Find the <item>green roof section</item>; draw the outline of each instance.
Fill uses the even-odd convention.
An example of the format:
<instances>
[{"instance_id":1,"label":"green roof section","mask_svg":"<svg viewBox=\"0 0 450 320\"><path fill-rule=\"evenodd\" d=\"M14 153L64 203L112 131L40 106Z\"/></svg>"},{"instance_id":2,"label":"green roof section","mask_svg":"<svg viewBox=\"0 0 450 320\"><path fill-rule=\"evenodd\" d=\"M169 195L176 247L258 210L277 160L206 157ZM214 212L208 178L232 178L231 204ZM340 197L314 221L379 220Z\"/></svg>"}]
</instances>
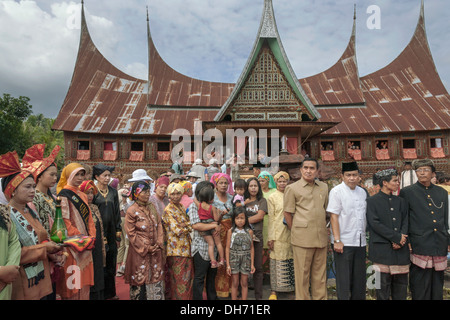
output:
<instances>
[{"instance_id":1,"label":"green roof section","mask_svg":"<svg viewBox=\"0 0 450 320\"><path fill-rule=\"evenodd\" d=\"M266 40L290 86L299 99L310 113L314 121L321 118L320 114L307 96L297 78L288 59L281 41L276 24L273 7L272 0L264 0L264 6L263 13L257 37L250 55L233 91L214 119L216 121L221 121L225 115L230 106L241 90L246 80L254 65L263 45Z\"/></svg>"}]
</instances>

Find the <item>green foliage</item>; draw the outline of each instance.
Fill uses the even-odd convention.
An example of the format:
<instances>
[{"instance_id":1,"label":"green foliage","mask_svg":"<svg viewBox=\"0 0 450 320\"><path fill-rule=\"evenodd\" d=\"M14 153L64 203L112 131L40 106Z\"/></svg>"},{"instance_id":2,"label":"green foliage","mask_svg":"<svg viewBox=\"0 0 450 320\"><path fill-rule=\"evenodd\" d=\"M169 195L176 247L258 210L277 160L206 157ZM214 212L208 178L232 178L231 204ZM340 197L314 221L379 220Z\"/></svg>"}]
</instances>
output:
<instances>
[{"instance_id":1,"label":"green foliage","mask_svg":"<svg viewBox=\"0 0 450 320\"><path fill-rule=\"evenodd\" d=\"M23 131L29 139L29 147L35 144L45 144L46 146L44 156L48 156L56 145L61 146L61 150L58 155L57 160L57 165L60 170L64 165L64 137L62 132L58 131L53 131L52 128L55 119L46 118L41 114L29 116L27 120L22 124Z\"/></svg>"},{"instance_id":2,"label":"green foliage","mask_svg":"<svg viewBox=\"0 0 450 320\"><path fill-rule=\"evenodd\" d=\"M5 153L16 150L20 158L22 158L26 150L35 144L46 144L44 156L48 156L56 145L61 146L61 150L58 155L57 160L58 169L64 167L64 137L62 132L58 131L53 131L52 128L55 119L45 118L43 114L36 115L32 114L32 107L29 103L30 99L26 97L13 98L8 94L4 94L2 99L0 96L0 155Z\"/></svg>"},{"instance_id":3,"label":"green foliage","mask_svg":"<svg viewBox=\"0 0 450 320\"><path fill-rule=\"evenodd\" d=\"M24 133L22 129L22 123L32 112L32 107L29 103L30 99L22 96L18 98L15 98L8 94L4 94L0 99L0 154L15 150L20 154L23 154L28 147L28 138Z\"/></svg>"}]
</instances>

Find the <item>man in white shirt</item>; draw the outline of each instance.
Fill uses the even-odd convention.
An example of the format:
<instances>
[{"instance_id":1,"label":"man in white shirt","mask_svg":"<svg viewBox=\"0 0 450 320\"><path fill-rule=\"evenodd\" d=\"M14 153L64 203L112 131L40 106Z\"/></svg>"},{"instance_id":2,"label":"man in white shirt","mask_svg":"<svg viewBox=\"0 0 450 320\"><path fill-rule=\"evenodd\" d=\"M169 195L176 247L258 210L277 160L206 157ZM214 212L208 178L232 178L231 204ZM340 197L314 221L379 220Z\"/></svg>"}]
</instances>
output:
<instances>
[{"instance_id":1,"label":"man in white shirt","mask_svg":"<svg viewBox=\"0 0 450 320\"><path fill-rule=\"evenodd\" d=\"M405 162L404 166L404 170L401 174L400 179L400 189L401 189L414 184L418 181L416 172L412 169L412 163L410 162Z\"/></svg>"},{"instance_id":2,"label":"man in white shirt","mask_svg":"<svg viewBox=\"0 0 450 320\"><path fill-rule=\"evenodd\" d=\"M364 300L366 288L366 268L365 264L366 250L366 200L367 194L358 184L360 176L356 162L342 163L342 183L335 187L330 191L327 211L330 215L331 229L332 229L331 240L333 246L336 272L336 279L337 297L341 300Z\"/></svg>"}]
</instances>

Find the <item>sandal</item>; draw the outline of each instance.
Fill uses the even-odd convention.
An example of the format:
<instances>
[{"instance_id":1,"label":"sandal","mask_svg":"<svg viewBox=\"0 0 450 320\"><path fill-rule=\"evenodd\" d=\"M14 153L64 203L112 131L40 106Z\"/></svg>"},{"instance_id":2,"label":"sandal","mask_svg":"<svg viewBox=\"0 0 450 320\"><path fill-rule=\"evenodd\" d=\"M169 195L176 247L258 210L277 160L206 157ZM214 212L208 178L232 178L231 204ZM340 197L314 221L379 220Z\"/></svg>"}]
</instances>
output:
<instances>
[{"instance_id":1,"label":"sandal","mask_svg":"<svg viewBox=\"0 0 450 320\"><path fill-rule=\"evenodd\" d=\"M272 294L269 296L269 300L277 300L277 295L276 294Z\"/></svg>"}]
</instances>

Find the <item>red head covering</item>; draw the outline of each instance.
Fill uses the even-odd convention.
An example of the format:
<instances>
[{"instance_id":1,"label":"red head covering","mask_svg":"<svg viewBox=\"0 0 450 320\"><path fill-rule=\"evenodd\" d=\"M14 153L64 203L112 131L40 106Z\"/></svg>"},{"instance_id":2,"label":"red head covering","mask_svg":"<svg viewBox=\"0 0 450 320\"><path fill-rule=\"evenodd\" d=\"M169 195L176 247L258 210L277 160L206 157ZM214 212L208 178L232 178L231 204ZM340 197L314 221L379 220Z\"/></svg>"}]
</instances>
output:
<instances>
[{"instance_id":1,"label":"red head covering","mask_svg":"<svg viewBox=\"0 0 450 320\"><path fill-rule=\"evenodd\" d=\"M3 192L7 199L11 199L12 195L14 191L26 178L34 173L34 168L30 167L22 170L19 160L18 156L16 151L12 151L0 156L0 178L6 178L11 176L11 180L6 179L4 183L2 180Z\"/></svg>"},{"instance_id":2,"label":"red head covering","mask_svg":"<svg viewBox=\"0 0 450 320\"><path fill-rule=\"evenodd\" d=\"M95 196L98 192L98 190L96 186L92 180L86 180L82 182L82 183L79 187L79 188L82 192L87 193L91 188L93 191Z\"/></svg>"},{"instance_id":3,"label":"red head covering","mask_svg":"<svg viewBox=\"0 0 450 320\"><path fill-rule=\"evenodd\" d=\"M216 173L211 177L210 182L214 184L215 188L217 184L217 183L221 178L225 178L227 180L228 184L228 188L227 192L232 195L234 194L233 189L231 177L227 174L223 173Z\"/></svg>"},{"instance_id":4,"label":"red head covering","mask_svg":"<svg viewBox=\"0 0 450 320\"><path fill-rule=\"evenodd\" d=\"M164 185L169 186L170 182L169 179L170 178L166 176L162 176L158 178L156 182L155 187L156 188L160 185Z\"/></svg>"},{"instance_id":5,"label":"red head covering","mask_svg":"<svg viewBox=\"0 0 450 320\"><path fill-rule=\"evenodd\" d=\"M44 157L45 144L37 144L27 149L22 161L24 168L34 167L34 177L36 178L50 166L55 163L55 160L61 148L59 145L55 146L49 157L45 158Z\"/></svg>"}]
</instances>

